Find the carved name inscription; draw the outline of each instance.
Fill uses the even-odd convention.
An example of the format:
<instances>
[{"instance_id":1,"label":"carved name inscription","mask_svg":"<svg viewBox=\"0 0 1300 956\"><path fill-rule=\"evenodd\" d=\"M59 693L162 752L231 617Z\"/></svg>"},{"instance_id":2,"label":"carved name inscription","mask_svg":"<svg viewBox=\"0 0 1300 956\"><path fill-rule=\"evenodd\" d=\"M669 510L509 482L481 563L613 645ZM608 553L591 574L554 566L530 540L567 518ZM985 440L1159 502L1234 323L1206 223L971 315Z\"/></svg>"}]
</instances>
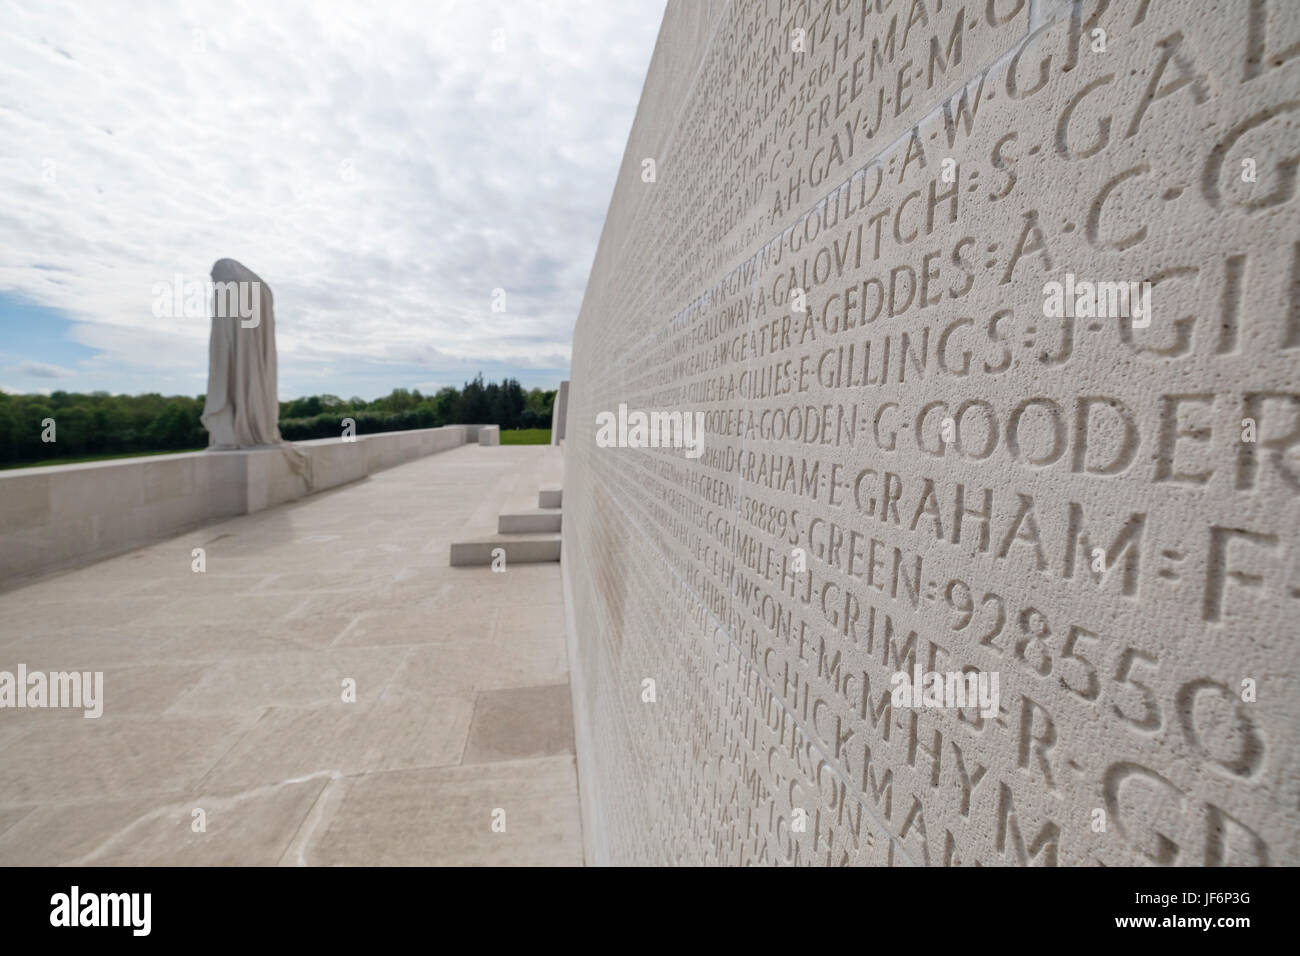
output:
<instances>
[{"instance_id":1,"label":"carved name inscription","mask_svg":"<svg viewBox=\"0 0 1300 956\"><path fill-rule=\"evenodd\" d=\"M566 456L565 563L575 612L575 705L592 729L578 757L600 806L584 807L603 863L863 865L1250 865L1300 862L1300 205L1300 8L1280 0L1039 2L1024 0L736 0L707 22L671 3L575 333ZM620 406L703 415L704 449L597 446L596 415ZM928 674L996 678L996 707L901 699L897 686Z\"/></svg>"}]
</instances>

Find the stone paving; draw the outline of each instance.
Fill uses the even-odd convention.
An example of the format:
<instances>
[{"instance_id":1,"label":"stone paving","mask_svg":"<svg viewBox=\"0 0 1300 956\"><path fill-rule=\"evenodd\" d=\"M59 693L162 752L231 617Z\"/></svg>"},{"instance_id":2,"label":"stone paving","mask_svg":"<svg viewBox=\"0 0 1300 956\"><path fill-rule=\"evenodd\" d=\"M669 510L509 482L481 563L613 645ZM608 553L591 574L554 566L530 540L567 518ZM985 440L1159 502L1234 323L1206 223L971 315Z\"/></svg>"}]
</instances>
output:
<instances>
[{"instance_id":1,"label":"stone paving","mask_svg":"<svg viewBox=\"0 0 1300 956\"><path fill-rule=\"evenodd\" d=\"M535 507L537 487L560 482L563 465L557 448L470 445L381 472L365 480L274 509L214 524L95 564L23 581L0 595L0 671L103 671L105 709L97 720L70 709L0 709L0 865L61 864L421 865L468 864L582 865L582 853L559 564L522 565L503 572L447 565L451 541L494 533L499 511ZM194 548L205 550L206 572L192 570ZM356 702L343 700L354 681Z\"/></svg>"}]
</instances>

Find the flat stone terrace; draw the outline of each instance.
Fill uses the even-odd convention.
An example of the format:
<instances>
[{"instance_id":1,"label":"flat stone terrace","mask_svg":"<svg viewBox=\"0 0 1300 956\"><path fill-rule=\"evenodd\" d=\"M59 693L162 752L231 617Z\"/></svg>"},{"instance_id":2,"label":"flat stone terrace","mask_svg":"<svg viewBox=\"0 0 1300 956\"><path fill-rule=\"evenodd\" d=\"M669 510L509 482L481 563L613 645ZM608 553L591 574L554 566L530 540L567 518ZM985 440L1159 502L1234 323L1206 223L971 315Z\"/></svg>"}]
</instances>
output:
<instances>
[{"instance_id":1,"label":"flat stone terrace","mask_svg":"<svg viewBox=\"0 0 1300 956\"><path fill-rule=\"evenodd\" d=\"M0 671L103 671L103 717L87 720L80 709L0 709L0 865L68 864L265 865L581 865L582 853L559 564L522 565L503 572L447 566L451 540L494 533L499 511L534 507L539 485L559 483L562 465L558 448L466 445L288 505L214 524L86 567L26 580L0 594ZM195 548L205 551L206 572L193 571ZM343 700L354 681L356 702Z\"/></svg>"}]
</instances>

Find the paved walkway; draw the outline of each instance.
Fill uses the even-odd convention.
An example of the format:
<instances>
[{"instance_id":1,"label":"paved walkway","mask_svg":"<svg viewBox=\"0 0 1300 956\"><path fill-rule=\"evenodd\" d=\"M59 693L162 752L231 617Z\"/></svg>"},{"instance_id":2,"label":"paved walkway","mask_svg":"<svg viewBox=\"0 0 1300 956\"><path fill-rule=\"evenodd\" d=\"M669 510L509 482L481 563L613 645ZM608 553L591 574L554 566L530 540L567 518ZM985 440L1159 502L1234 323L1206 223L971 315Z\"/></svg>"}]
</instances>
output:
<instances>
[{"instance_id":1,"label":"paved walkway","mask_svg":"<svg viewBox=\"0 0 1300 956\"><path fill-rule=\"evenodd\" d=\"M451 540L493 533L499 510L535 506L538 485L560 482L560 454L549 446L481 448L474 444L382 472L360 482L274 509L212 525L85 568L46 576L0 595L0 671L103 671L104 716L87 720L79 710L0 709L0 864L582 864L559 564L516 566L504 572L447 566ZM206 551L206 572L192 571L194 547ZM342 699L355 681L355 703Z\"/></svg>"}]
</instances>

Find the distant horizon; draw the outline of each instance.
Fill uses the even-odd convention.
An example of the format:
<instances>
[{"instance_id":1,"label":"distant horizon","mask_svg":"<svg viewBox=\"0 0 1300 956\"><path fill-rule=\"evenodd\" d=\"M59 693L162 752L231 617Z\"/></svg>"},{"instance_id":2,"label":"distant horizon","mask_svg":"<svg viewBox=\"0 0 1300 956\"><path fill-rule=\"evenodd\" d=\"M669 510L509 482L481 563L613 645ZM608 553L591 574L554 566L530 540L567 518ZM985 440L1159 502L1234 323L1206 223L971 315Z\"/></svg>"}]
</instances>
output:
<instances>
[{"instance_id":1,"label":"distant horizon","mask_svg":"<svg viewBox=\"0 0 1300 956\"><path fill-rule=\"evenodd\" d=\"M168 320L183 326L202 327L202 340L191 349L186 371L174 367L151 369L139 362L116 369L105 360L104 353L80 343L74 333L77 321L56 310L10 294L0 291L0 393L46 395L56 391L83 393L193 395L206 392L210 318ZM324 394L385 396L395 388L419 389L424 394L449 386L458 388L481 372L486 380L516 379L527 388L556 389L568 376L569 364L550 368L532 368L504 362L461 360L458 367L428 368L405 366L394 370L378 363L358 362L354 372L346 371L347 359L336 360L324 367L312 367L316 363L301 363L282 352L279 357L280 402ZM121 375L137 381L136 385L116 388L111 382ZM385 386L384 381L395 381L401 376L402 382ZM277 302L277 330L280 321Z\"/></svg>"},{"instance_id":2,"label":"distant horizon","mask_svg":"<svg viewBox=\"0 0 1300 956\"><path fill-rule=\"evenodd\" d=\"M511 379L517 381L525 393L537 389L544 391L556 391L568 376L555 380L554 384L532 384L525 378L513 373L493 374L482 371L471 373L457 381L449 381L439 384L396 384L368 397L360 392L344 392L325 390L286 395L281 391L277 396L277 401L284 403L316 397L334 396L345 402L357 399L369 403L391 396L394 391L403 389L426 396L434 395L443 388L461 389L481 373L485 384ZM154 394L167 398L182 397L203 399L206 393L206 372L204 386L194 391L185 391L145 388L136 391L107 388L85 388L62 385L22 390L0 384L0 394L47 397L57 393L73 395L103 395L132 397Z\"/></svg>"}]
</instances>

